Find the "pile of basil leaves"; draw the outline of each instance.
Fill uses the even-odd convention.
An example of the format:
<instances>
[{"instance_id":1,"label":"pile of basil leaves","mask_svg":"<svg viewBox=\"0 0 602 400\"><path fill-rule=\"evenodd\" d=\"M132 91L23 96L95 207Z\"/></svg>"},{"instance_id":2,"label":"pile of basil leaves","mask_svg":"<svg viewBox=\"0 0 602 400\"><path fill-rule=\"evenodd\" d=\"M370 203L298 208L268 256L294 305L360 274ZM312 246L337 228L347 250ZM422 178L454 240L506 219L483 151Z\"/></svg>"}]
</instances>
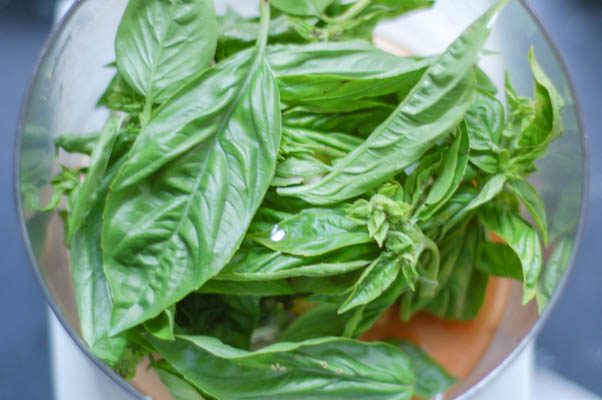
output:
<instances>
[{"instance_id":1,"label":"pile of basil leaves","mask_svg":"<svg viewBox=\"0 0 602 400\"><path fill-rule=\"evenodd\" d=\"M50 209L66 195L65 224L82 333L92 352L128 378L145 355L177 399L392 399L429 398L446 390L455 380L413 345L397 341L368 343L358 340L386 310L397 303L401 321L423 311L444 319L471 320L482 306L489 276L510 277L524 282L524 303L536 297L543 308L560 274L542 271L542 248L547 242L546 212L537 190L526 180L550 145L562 132L562 99L531 53L529 57L535 83L534 98L519 97L507 79L504 97L477 64L493 21L506 2L500 1L479 18L440 55L432 57L401 57L381 51L369 41L379 20L433 5L430 0L271 0L261 0L259 18L244 18L231 11L217 17L212 0L130 0L115 38L117 72L98 105L112 111L101 133L60 136L56 143L61 152L86 154L90 161L84 168L65 168L53 181L56 191Z\"/></svg>"}]
</instances>

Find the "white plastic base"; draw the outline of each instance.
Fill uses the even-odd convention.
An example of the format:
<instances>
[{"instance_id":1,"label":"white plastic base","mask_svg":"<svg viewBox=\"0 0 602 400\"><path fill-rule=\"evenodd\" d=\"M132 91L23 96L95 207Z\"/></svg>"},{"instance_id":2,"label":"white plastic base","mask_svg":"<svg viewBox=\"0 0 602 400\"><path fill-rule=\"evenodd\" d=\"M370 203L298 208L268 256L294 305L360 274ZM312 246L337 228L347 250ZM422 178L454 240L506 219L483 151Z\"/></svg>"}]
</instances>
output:
<instances>
[{"instance_id":1,"label":"white plastic base","mask_svg":"<svg viewBox=\"0 0 602 400\"><path fill-rule=\"evenodd\" d=\"M119 388L94 365L90 362L68 335L53 314L49 313L49 326L51 350L51 358L54 388L54 400L132 400L131 397L121 394ZM471 400L565 400L569 399L590 400L600 400L600 398L552 372L548 371L536 371L534 367L534 346L530 345L519 357L516 361L498 376L490 385L475 396Z\"/></svg>"},{"instance_id":2,"label":"white plastic base","mask_svg":"<svg viewBox=\"0 0 602 400\"><path fill-rule=\"evenodd\" d=\"M52 368L53 374L55 400L107 400L132 400L129 396L120 395L117 386L111 381L95 366L91 363L67 334L56 318L51 313L49 318ZM587 397L581 391L563 391L568 386L557 379L552 379L552 375L548 373L539 374L549 387L554 389L545 391L546 397L535 397L531 396L533 385L533 350L532 345L505 371L489 386L472 399L477 400L534 400L538 399L557 400L573 399L596 400L596 397ZM551 380L555 381L553 385L548 385ZM579 392L579 396L572 395Z\"/></svg>"}]
</instances>

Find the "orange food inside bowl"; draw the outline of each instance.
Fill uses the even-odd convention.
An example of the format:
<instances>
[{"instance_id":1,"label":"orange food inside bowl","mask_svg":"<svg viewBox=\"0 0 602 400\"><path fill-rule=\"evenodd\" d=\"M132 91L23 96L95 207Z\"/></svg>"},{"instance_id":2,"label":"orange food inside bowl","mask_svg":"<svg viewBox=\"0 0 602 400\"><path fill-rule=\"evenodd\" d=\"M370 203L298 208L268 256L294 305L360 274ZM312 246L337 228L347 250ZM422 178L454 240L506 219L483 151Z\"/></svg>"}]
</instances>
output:
<instances>
[{"instance_id":1,"label":"orange food inside bowl","mask_svg":"<svg viewBox=\"0 0 602 400\"><path fill-rule=\"evenodd\" d=\"M474 320L464 322L443 320L424 313L419 313L408 322L400 321L397 307L391 307L377 322L373 328L362 336L363 340L373 341L394 338L407 340L417 345L442 365L455 377L461 379L466 378L482 357L496 332L503 315L510 291L512 282L508 279L490 278L483 306Z\"/></svg>"}]
</instances>

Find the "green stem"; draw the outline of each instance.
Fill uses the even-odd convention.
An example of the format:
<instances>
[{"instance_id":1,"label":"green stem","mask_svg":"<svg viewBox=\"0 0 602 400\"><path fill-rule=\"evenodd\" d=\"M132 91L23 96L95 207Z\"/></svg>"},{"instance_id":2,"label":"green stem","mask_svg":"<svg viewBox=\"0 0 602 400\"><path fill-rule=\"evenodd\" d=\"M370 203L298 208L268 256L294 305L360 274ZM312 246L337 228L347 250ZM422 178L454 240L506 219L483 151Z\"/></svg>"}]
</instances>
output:
<instances>
[{"instance_id":1,"label":"green stem","mask_svg":"<svg viewBox=\"0 0 602 400\"><path fill-rule=\"evenodd\" d=\"M270 7L269 0L260 0L260 28L258 37L256 45L257 45L259 54L264 54L269 34L270 20Z\"/></svg>"},{"instance_id":2,"label":"green stem","mask_svg":"<svg viewBox=\"0 0 602 400\"><path fill-rule=\"evenodd\" d=\"M343 23L355 17L362 11L370 4L372 0L359 0L356 2L343 13L337 17L331 18L325 15L321 17L324 21L330 24L336 24Z\"/></svg>"},{"instance_id":3,"label":"green stem","mask_svg":"<svg viewBox=\"0 0 602 400\"><path fill-rule=\"evenodd\" d=\"M152 112L152 108L153 102L151 98L147 96L144 106L140 119L141 127L143 128L147 125L150 120Z\"/></svg>"}]
</instances>

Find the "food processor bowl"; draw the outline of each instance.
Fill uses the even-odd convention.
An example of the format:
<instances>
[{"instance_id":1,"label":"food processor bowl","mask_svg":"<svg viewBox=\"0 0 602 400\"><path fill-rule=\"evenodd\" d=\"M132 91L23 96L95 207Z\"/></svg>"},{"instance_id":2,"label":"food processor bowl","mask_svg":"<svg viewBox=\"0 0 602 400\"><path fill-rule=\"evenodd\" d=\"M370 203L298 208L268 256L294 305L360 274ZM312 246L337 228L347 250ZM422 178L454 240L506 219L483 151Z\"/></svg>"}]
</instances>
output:
<instances>
[{"instance_id":1,"label":"food processor bowl","mask_svg":"<svg viewBox=\"0 0 602 400\"><path fill-rule=\"evenodd\" d=\"M113 399L143 399L152 394L125 381L90 353L80 334L62 222L58 213L41 213L30 208L27 198L33 194L48 193L50 180L59 169L59 164L55 158L54 138L63 133L99 131L108 111L96 107L97 100L115 72L108 66L114 59L113 39L127 0L82 0L76 3L51 36L42 55L23 108L15 151L16 203L29 256L50 306L72 339L97 367ZM547 260L557 246L569 246L573 251L561 267L569 272L583 222L587 183L587 159L584 133L581 128L578 109L567 73L559 56L542 28L526 5L518 1L512 1L497 19L481 65L502 88L504 72L509 71L518 93L531 96L533 83L527 56L530 47L534 47L540 63L559 89L566 103L564 136L552 145L546 156L538 162L538 170L531 179L544 198L549 220L551 240L545 251ZM376 31L379 40L418 55L428 55L442 51L463 29L494 1L488 0L438 0L434 9L421 11L381 24ZM549 306L540 316L534 301L523 307L520 298L520 284L515 283L499 326L485 354L469 376L454 387L449 394L450 398L467 399L494 378L535 336L559 295L558 288ZM257 8L254 1L216 0L216 7L223 12L228 5L242 14L254 14ZM85 161L78 157L60 154L60 164L75 165Z\"/></svg>"}]
</instances>

